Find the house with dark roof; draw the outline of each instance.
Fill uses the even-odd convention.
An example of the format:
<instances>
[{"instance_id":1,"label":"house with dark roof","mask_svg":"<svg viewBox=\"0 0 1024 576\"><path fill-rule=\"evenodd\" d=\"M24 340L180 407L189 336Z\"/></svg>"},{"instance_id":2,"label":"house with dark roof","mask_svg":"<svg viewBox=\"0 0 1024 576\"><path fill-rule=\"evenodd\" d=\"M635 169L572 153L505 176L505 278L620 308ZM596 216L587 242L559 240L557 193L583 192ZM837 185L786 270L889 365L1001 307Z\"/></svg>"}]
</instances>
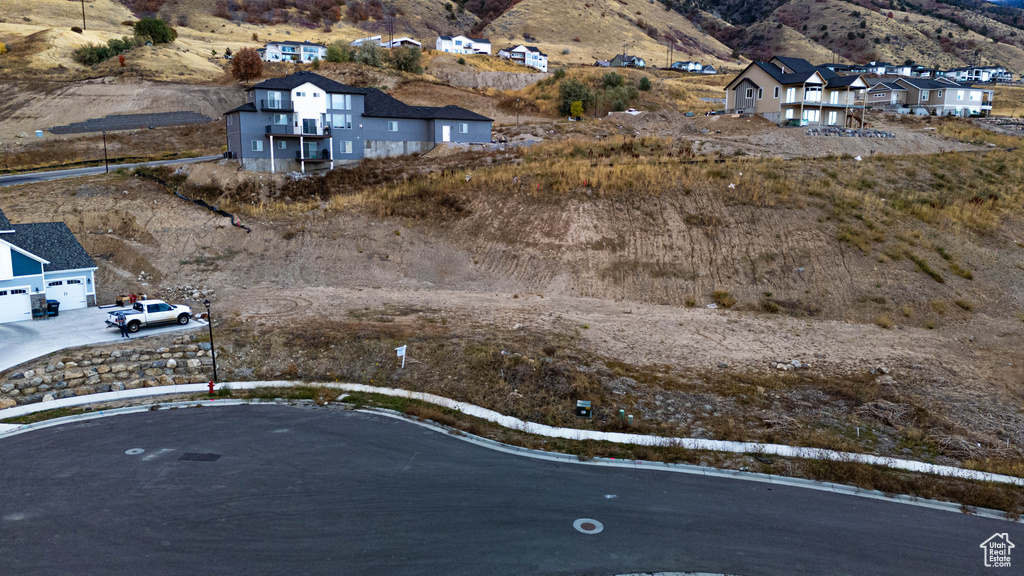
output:
<instances>
[{"instance_id":1,"label":"house with dark roof","mask_svg":"<svg viewBox=\"0 0 1024 576\"><path fill-rule=\"evenodd\" d=\"M905 101L906 106L912 109L923 109L929 114L941 116L988 116L992 110L993 91L975 87L969 84L955 82L947 78L932 79L916 78L898 78L893 82L907 90Z\"/></svg>"},{"instance_id":2,"label":"house with dark roof","mask_svg":"<svg viewBox=\"0 0 1024 576\"><path fill-rule=\"evenodd\" d=\"M537 47L520 44L516 46L504 48L498 51L498 56L502 58L508 59L544 72L548 72L548 56Z\"/></svg>"},{"instance_id":3,"label":"house with dark roof","mask_svg":"<svg viewBox=\"0 0 1024 576\"><path fill-rule=\"evenodd\" d=\"M859 75L840 75L826 67L814 66L804 59L784 57L775 57L769 62L753 62L733 79L726 87L726 112L758 114L778 123L793 121L802 125L859 127L863 125L863 105L857 103L859 94L868 88L867 82Z\"/></svg>"},{"instance_id":4,"label":"house with dark roof","mask_svg":"<svg viewBox=\"0 0 1024 576\"><path fill-rule=\"evenodd\" d=\"M865 103L866 106L874 108L894 108L906 105L906 99L907 89L894 81L886 81L882 80L874 83L867 92Z\"/></svg>"},{"instance_id":5,"label":"house with dark roof","mask_svg":"<svg viewBox=\"0 0 1024 576\"><path fill-rule=\"evenodd\" d=\"M269 62L288 62L295 61L307 63L317 60L324 60L326 56L326 46L306 41L299 42L295 41L288 41L267 43L264 48L257 50L263 60Z\"/></svg>"},{"instance_id":6,"label":"house with dark roof","mask_svg":"<svg viewBox=\"0 0 1024 576\"><path fill-rule=\"evenodd\" d=\"M0 210L0 323L33 319L33 310L45 310L47 299L59 301L62 310L96 306L95 263L63 222L54 222L13 225Z\"/></svg>"},{"instance_id":7,"label":"house with dark roof","mask_svg":"<svg viewBox=\"0 0 1024 576\"><path fill-rule=\"evenodd\" d=\"M644 59L634 55L616 54L609 62L610 67L620 67L645 68L646 64Z\"/></svg>"},{"instance_id":8,"label":"house with dark roof","mask_svg":"<svg viewBox=\"0 0 1024 576\"><path fill-rule=\"evenodd\" d=\"M427 152L440 143L490 143L492 119L455 105L439 107L410 106L376 89L349 86L308 71L301 71L282 78L274 78L252 86L247 92L248 102L225 113L228 150L225 157L238 159L246 170L273 172L302 171L334 168L337 164L357 163L360 159Z\"/></svg>"}]
</instances>

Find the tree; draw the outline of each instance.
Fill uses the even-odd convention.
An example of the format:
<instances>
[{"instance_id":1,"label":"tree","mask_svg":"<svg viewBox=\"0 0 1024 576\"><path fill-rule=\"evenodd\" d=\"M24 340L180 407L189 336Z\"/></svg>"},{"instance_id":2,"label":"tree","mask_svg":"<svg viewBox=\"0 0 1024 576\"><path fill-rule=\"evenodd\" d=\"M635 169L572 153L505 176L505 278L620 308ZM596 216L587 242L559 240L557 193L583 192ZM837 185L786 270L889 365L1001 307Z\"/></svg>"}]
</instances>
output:
<instances>
[{"instance_id":1,"label":"tree","mask_svg":"<svg viewBox=\"0 0 1024 576\"><path fill-rule=\"evenodd\" d=\"M325 59L329 62L337 63L353 61L354 54L350 47L340 42L336 42L328 45Z\"/></svg>"},{"instance_id":2,"label":"tree","mask_svg":"<svg viewBox=\"0 0 1024 576\"><path fill-rule=\"evenodd\" d=\"M404 47L392 48L391 58L392 66L397 70L417 74L422 73L421 60L421 52L419 48L414 47L410 48Z\"/></svg>"},{"instance_id":3,"label":"tree","mask_svg":"<svg viewBox=\"0 0 1024 576\"><path fill-rule=\"evenodd\" d=\"M156 18L147 18L141 19L134 24L134 31L136 36L150 38L154 44L167 43L174 41L177 36L177 32L164 21Z\"/></svg>"},{"instance_id":4,"label":"tree","mask_svg":"<svg viewBox=\"0 0 1024 576\"><path fill-rule=\"evenodd\" d=\"M652 88L652 84L649 78L645 77L642 77L639 83L639 90L644 91L650 91Z\"/></svg>"},{"instance_id":5,"label":"tree","mask_svg":"<svg viewBox=\"0 0 1024 576\"><path fill-rule=\"evenodd\" d=\"M381 67L383 60L383 51L380 46L373 42L364 42L359 47L355 55L355 62L374 67Z\"/></svg>"},{"instance_id":6,"label":"tree","mask_svg":"<svg viewBox=\"0 0 1024 576\"><path fill-rule=\"evenodd\" d=\"M252 48L242 48L233 56L231 71L233 77L241 81L248 81L262 76L263 68L263 62L256 50Z\"/></svg>"},{"instance_id":7,"label":"tree","mask_svg":"<svg viewBox=\"0 0 1024 576\"><path fill-rule=\"evenodd\" d=\"M570 106L570 116L574 118L578 118L582 116L584 112L583 102L578 100L572 102Z\"/></svg>"},{"instance_id":8,"label":"tree","mask_svg":"<svg viewBox=\"0 0 1024 576\"><path fill-rule=\"evenodd\" d=\"M571 114L571 107L573 102L581 102L585 110L593 104L594 97L589 88L581 82L573 78L569 78L561 82L559 86L560 101L559 110L559 114L563 116L567 116Z\"/></svg>"}]
</instances>

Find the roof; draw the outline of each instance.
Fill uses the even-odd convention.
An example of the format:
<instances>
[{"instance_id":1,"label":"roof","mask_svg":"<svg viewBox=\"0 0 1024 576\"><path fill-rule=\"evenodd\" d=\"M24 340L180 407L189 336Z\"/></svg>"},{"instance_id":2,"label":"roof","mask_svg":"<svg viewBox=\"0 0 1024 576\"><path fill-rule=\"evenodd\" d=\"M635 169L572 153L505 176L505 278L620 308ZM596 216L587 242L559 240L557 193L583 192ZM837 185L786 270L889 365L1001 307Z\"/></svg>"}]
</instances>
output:
<instances>
[{"instance_id":1,"label":"roof","mask_svg":"<svg viewBox=\"0 0 1024 576\"><path fill-rule=\"evenodd\" d=\"M474 42L479 43L483 43L490 44L490 40L483 38L468 38Z\"/></svg>"},{"instance_id":2,"label":"roof","mask_svg":"<svg viewBox=\"0 0 1024 576\"><path fill-rule=\"evenodd\" d=\"M244 104L226 112L222 115L225 115L237 112L257 112L256 104L252 102L248 102Z\"/></svg>"},{"instance_id":3,"label":"roof","mask_svg":"<svg viewBox=\"0 0 1024 576\"><path fill-rule=\"evenodd\" d=\"M271 41L266 43L266 45L284 45L307 46L315 46L324 48L326 47L322 44L305 41L297 42L299 41Z\"/></svg>"},{"instance_id":4,"label":"roof","mask_svg":"<svg viewBox=\"0 0 1024 576\"><path fill-rule=\"evenodd\" d=\"M64 222L50 222L46 223L26 224L14 225L14 234L5 234L2 239L43 259L48 260L49 264L44 265L44 271L48 272L88 268L96 268L97 266Z\"/></svg>"},{"instance_id":5,"label":"roof","mask_svg":"<svg viewBox=\"0 0 1024 576\"><path fill-rule=\"evenodd\" d=\"M290 90L306 83L310 83L330 93L367 94L368 90L363 88L359 88L343 84L330 79L308 71L300 71L285 77L270 79L255 85L253 88L259 89L282 90Z\"/></svg>"},{"instance_id":6,"label":"roof","mask_svg":"<svg viewBox=\"0 0 1024 576\"><path fill-rule=\"evenodd\" d=\"M482 121L491 121L491 119L466 109L452 105L436 107L410 106L376 89L369 89L366 94L363 116L385 118L436 119Z\"/></svg>"},{"instance_id":7,"label":"roof","mask_svg":"<svg viewBox=\"0 0 1024 576\"><path fill-rule=\"evenodd\" d=\"M877 82L869 91L881 90L896 91L905 91L907 89L893 82Z\"/></svg>"},{"instance_id":8,"label":"roof","mask_svg":"<svg viewBox=\"0 0 1024 576\"><path fill-rule=\"evenodd\" d=\"M938 80L918 78L901 78L897 81L903 81L918 89L925 90L937 90L955 88L972 88L972 86L958 83L943 79Z\"/></svg>"},{"instance_id":9,"label":"roof","mask_svg":"<svg viewBox=\"0 0 1024 576\"><path fill-rule=\"evenodd\" d=\"M10 222L4 214L2 210L0 210L0 233L6 232L10 231L14 229Z\"/></svg>"}]
</instances>

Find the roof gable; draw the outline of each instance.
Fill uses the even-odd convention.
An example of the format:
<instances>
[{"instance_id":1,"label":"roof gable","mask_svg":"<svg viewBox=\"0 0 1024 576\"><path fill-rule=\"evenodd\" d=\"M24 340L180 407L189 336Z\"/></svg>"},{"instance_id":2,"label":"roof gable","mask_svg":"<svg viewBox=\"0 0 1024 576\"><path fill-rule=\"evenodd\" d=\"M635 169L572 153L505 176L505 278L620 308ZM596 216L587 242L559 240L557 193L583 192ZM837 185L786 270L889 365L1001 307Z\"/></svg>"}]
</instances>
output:
<instances>
[{"instance_id":1,"label":"roof gable","mask_svg":"<svg viewBox=\"0 0 1024 576\"><path fill-rule=\"evenodd\" d=\"M279 90L291 90L306 83L310 83L329 93L365 94L369 91L364 88L359 88L343 84L330 79L308 71L300 71L285 77L269 79L252 87L256 89Z\"/></svg>"},{"instance_id":2,"label":"roof gable","mask_svg":"<svg viewBox=\"0 0 1024 576\"><path fill-rule=\"evenodd\" d=\"M364 116L369 117L391 118L459 120L478 121L491 121L491 119L466 109L452 105L441 107L410 106L378 90L370 89L365 99Z\"/></svg>"},{"instance_id":3,"label":"roof gable","mask_svg":"<svg viewBox=\"0 0 1024 576\"><path fill-rule=\"evenodd\" d=\"M0 234L13 232L13 227L10 222L4 214L2 210L0 210Z\"/></svg>"},{"instance_id":4,"label":"roof gable","mask_svg":"<svg viewBox=\"0 0 1024 576\"><path fill-rule=\"evenodd\" d=\"M47 261L44 268L46 272L88 268L96 268L96 264L88 254L64 222L48 222L44 223L15 225L15 233L2 237L8 242L35 256L38 260Z\"/></svg>"}]
</instances>

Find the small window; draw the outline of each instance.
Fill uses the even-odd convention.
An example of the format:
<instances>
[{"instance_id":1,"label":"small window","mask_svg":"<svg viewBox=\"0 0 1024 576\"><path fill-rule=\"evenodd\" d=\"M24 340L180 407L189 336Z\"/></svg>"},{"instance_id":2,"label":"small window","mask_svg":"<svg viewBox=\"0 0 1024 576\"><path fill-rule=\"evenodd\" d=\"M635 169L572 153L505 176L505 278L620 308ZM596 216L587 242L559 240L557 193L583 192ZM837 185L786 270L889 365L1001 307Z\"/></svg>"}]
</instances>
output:
<instances>
[{"instance_id":1,"label":"small window","mask_svg":"<svg viewBox=\"0 0 1024 576\"><path fill-rule=\"evenodd\" d=\"M10 295L21 294L28 294L27 290L23 289L14 289L10 290Z\"/></svg>"},{"instance_id":2,"label":"small window","mask_svg":"<svg viewBox=\"0 0 1024 576\"><path fill-rule=\"evenodd\" d=\"M287 142L284 140L279 140L278 143L278 149L282 150L287 149Z\"/></svg>"},{"instance_id":3,"label":"small window","mask_svg":"<svg viewBox=\"0 0 1024 576\"><path fill-rule=\"evenodd\" d=\"M314 98L319 98L320 96L320 94L316 92L314 92L313 95Z\"/></svg>"},{"instance_id":4,"label":"small window","mask_svg":"<svg viewBox=\"0 0 1024 576\"><path fill-rule=\"evenodd\" d=\"M353 142L351 141L345 141L344 143L344 147L343 149L345 154L352 154L353 152Z\"/></svg>"},{"instance_id":5,"label":"small window","mask_svg":"<svg viewBox=\"0 0 1024 576\"><path fill-rule=\"evenodd\" d=\"M459 128L459 133L466 134L468 133L468 123L460 123Z\"/></svg>"},{"instance_id":6,"label":"small window","mask_svg":"<svg viewBox=\"0 0 1024 576\"><path fill-rule=\"evenodd\" d=\"M263 142L260 140L252 140L252 151L257 152L262 152L263 150Z\"/></svg>"},{"instance_id":7,"label":"small window","mask_svg":"<svg viewBox=\"0 0 1024 576\"><path fill-rule=\"evenodd\" d=\"M233 115L229 115L227 116L226 125L228 126L232 126L233 124Z\"/></svg>"},{"instance_id":8,"label":"small window","mask_svg":"<svg viewBox=\"0 0 1024 576\"><path fill-rule=\"evenodd\" d=\"M747 88L746 91L746 98L749 99L753 97L753 89L751 88Z\"/></svg>"},{"instance_id":9,"label":"small window","mask_svg":"<svg viewBox=\"0 0 1024 576\"><path fill-rule=\"evenodd\" d=\"M762 88L758 88L758 97L757 95L758 100L761 100L763 97L763 90Z\"/></svg>"},{"instance_id":10,"label":"small window","mask_svg":"<svg viewBox=\"0 0 1024 576\"><path fill-rule=\"evenodd\" d=\"M73 284L81 284L82 282L81 280L77 279L71 279L73 280L68 280L67 279L66 284L70 285Z\"/></svg>"},{"instance_id":11,"label":"small window","mask_svg":"<svg viewBox=\"0 0 1024 576\"><path fill-rule=\"evenodd\" d=\"M52 281L47 284L49 288L50 287L59 286L63 285L63 281Z\"/></svg>"},{"instance_id":12,"label":"small window","mask_svg":"<svg viewBox=\"0 0 1024 576\"><path fill-rule=\"evenodd\" d=\"M296 97L305 97L305 93L303 92L296 92Z\"/></svg>"},{"instance_id":13,"label":"small window","mask_svg":"<svg viewBox=\"0 0 1024 576\"><path fill-rule=\"evenodd\" d=\"M276 125L287 125L287 116L284 114L273 114L273 123Z\"/></svg>"},{"instance_id":14,"label":"small window","mask_svg":"<svg viewBox=\"0 0 1024 576\"><path fill-rule=\"evenodd\" d=\"M6 291L0 291L0 296L4 296L8 295L8 292Z\"/></svg>"},{"instance_id":15,"label":"small window","mask_svg":"<svg viewBox=\"0 0 1024 576\"><path fill-rule=\"evenodd\" d=\"M393 132L397 132L398 130L398 122L396 121L388 121L388 131Z\"/></svg>"},{"instance_id":16,"label":"small window","mask_svg":"<svg viewBox=\"0 0 1024 576\"><path fill-rule=\"evenodd\" d=\"M780 87L776 86L775 88L774 86L774 96L772 96L776 99L778 99L780 94Z\"/></svg>"}]
</instances>

